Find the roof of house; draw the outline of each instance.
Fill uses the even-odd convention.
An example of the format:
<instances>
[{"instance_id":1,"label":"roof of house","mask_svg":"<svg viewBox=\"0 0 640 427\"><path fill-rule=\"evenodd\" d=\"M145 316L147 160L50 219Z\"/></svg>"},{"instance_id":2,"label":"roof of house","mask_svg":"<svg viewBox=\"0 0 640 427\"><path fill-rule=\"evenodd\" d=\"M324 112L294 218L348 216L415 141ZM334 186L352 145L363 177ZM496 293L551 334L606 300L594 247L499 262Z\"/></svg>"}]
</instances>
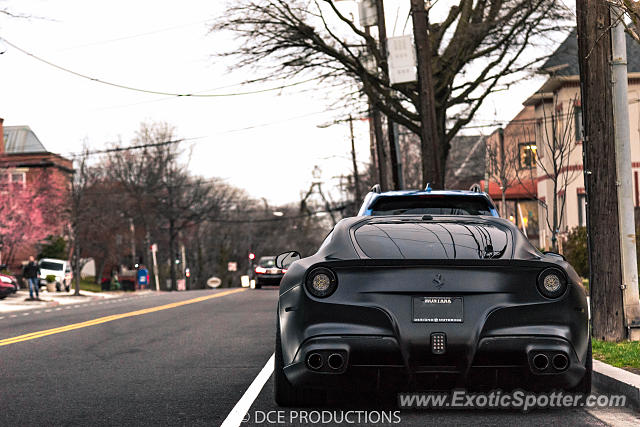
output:
<instances>
[{"instance_id":1,"label":"roof of house","mask_svg":"<svg viewBox=\"0 0 640 427\"><path fill-rule=\"evenodd\" d=\"M42 153L47 152L47 150L29 126L4 126L4 132L5 153L8 154L33 153Z\"/></svg>"},{"instance_id":2,"label":"roof of house","mask_svg":"<svg viewBox=\"0 0 640 427\"><path fill-rule=\"evenodd\" d=\"M445 183L446 189L454 189L467 190L474 184L479 182L484 178L485 166L485 143L486 137L479 135L468 136L464 135L457 135L451 141L451 146L447 157Z\"/></svg>"},{"instance_id":3,"label":"roof of house","mask_svg":"<svg viewBox=\"0 0 640 427\"><path fill-rule=\"evenodd\" d=\"M553 72L554 75L563 76L579 75L578 50L577 30L575 28L567 37L564 41L547 60L542 67L541 71L549 73ZM626 39L628 68L628 72L640 72L640 44L627 34Z\"/></svg>"}]
</instances>

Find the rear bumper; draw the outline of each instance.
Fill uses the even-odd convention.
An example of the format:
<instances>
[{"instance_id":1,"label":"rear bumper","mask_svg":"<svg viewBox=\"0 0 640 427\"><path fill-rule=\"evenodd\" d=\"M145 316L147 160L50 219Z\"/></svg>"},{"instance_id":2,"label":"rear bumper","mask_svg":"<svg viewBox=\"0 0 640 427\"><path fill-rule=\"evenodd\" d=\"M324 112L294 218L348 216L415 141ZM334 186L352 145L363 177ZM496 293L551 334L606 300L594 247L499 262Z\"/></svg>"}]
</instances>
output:
<instances>
[{"instance_id":1,"label":"rear bumper","mask_svg":"<svg viewBox=\"0 0 640 427\"><path fill-rule=\"evenodd\" d=\"M282 274L273 274L275 275L267 274L256 274L256 282L261 285L279 285L284 275Z\"/></svg>"},{"instance_id":2,"label":"rear bumper","mask_svg":"<svg viewBox=\"0 0 640 427\"><path fill-rule=\"evenodd\" d=\"M579 360L573 346L563 338L548 336L513 336L487 337L480 339L477 353L469 365L458 364L446 355L432 355L415 364L405 362L397 338L385 336L325 336L308 340L301 347L293 363L284 368L285 374L292 385L328 388L362 387L375 388L412 387L418 389L449 389L457 387L480 388L486 387L508 389L520 388L541 389L568 389L577 385L585 374L584 363ZM549 359L549 366L542 370L536 368L531 360L538 354L546 354ZM567 367L554 368L552 362L553 356L566 355L568 362ZM343 359L343 366L330 366L328 356L339 353ZM321 356L321 366L310 367L309 357Z\"/></svg>"}]
</instances>

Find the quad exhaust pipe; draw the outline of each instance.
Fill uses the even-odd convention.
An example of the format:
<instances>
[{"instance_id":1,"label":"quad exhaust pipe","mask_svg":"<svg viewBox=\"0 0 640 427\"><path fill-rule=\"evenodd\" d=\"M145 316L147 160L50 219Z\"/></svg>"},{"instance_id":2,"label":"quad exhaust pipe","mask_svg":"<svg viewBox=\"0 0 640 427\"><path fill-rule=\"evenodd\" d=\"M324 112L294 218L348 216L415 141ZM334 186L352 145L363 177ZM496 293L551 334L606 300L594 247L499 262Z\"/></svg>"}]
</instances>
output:
<instances>
[{"instance_id":1,"label":"quad exhaust pipe","mask_svg":"<svg viewBox=\"0 0 640 427\"><path fill-rule=\"evenodd\" d=\"M552 365L556 370L561 371L565 370L568 366L569 365L569 361L566 355L565 355L561 353L555 355L552 360Z\"/></svg>"},{"instance_id":2,"label":"quad exhaust pipe","mask_svg":"<svg viewBox=\"0 0 640 427\"><path fill-rule=\"evenodd\" d=\"M566 353L562 352L556 352L553 351L549 352L535 352L530 360L530 367L533 372L542 373L559 373L566 370L570 366L570 361Z\"/></svg>"},{"instance_id":3,"label":"quad exhaust pipe","mask_svg":"<svg viewBox=\"0 0 640 427\"><path fill-rule=\"evenodd\" d=\"M327 361L329 367L334 370L341 370L344 365L344 357L340 354L336 353L332 353L328 358Z\"/></svg>"},{"instance_id":4,"label":"quad exhaust pipe","mask_svg":"<svg viewBox=\"0 0 640 427\"><path fill-rule=\"evenodd\" d=\"M346 367L346 354L340 351L330 350L316 350L318 351L313 351L307 354L305 362L307 367L311 370L315 371L339 373Z\"/></svg>"},{"instance_id":5,"label":"quad exhaust pipe","mask_svg":"<svg viewBox=\"0 0 640 427\"><path fill-rule=\"evenodd\" d=\"M323 364L323 360L322 356L318 353L311 353L307 358L307 366L312 369L314 370L318 370L322 368Z\"/></svg>"},{"instance_id":6,"label":"quad exhaust pipe","mask_svg":"<svg viewBox=\"0 0 640 427\"><path fill-rule=\"evenodd\" d=\"M533 366L536 370L543 371L549 366L549 361L548 357L544 354L542 353L538 353L533 357L532 362Z\"/></svg>"}]
</instances>

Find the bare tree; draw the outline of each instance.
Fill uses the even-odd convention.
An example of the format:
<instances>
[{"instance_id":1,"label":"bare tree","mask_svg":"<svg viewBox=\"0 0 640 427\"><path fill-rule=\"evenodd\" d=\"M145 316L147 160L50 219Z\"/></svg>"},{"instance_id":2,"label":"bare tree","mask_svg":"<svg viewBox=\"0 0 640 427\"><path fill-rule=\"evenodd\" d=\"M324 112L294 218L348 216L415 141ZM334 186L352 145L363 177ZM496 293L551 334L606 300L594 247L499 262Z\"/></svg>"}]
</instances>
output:
<instances>
[{"instance_id":1,"label":"bare tree","mask_svg":"<svg viewBox=\"0 0 640 427\"><path fill-rule=\"evenodd\" d=\"M87 202L90 197L89 190L97 181L99 177L99 171L88 164L89 155L87 149L85 148L82 155L77 159L75 172L71 181L70 202L70 213L69 236L71 263L74 274L75 290L74 295L80 296L80 273L84 265L82 258L82 253L90 240L89 236L89 232L95 224L104 224L100 209L90 209L91 203Z\"/></svg>"},{"instance_id":2,"label":"bare tree","mask_svg":"<svg viewBox=\"0 0 640 427\"><path fill-rule=\"evenodd\" d=\"M617 7L622 13L621 19L622 19L628 33L640 44L640 0L607 0L608 3ZM628 23L625 19L629 19Z\"/></svg>"},{"instance_id":3,"label":"bare tree","mask_svg":"<svg viewBox=\"0 0 640 427\"><path fill-rule=\"evenodd\" d=\"M518 169L518 176L533 180L549 180L551 184L551 201L538 199L545 212L544 216L546 224L551 233L551 245L554 252L558 252L558 236L565 218L566 191L569 185L581 175L579 168L571 164L577 149L575 133L575 109L577 98L570 99L566 108L558 102L557 94L553 94L553 98L550 107L545 99L541 100L542 117L537 124L535 132L529 139L536 141L536 150L532 151L535 155L537 170L533 168L523 169Z\"/></svg>"},{"instance_id":4,"label":"bare tree","mask_svg":"<svg viewBox=\"0 0 640 427\"><path fill-rule=\"evenodd\" d=\"M168 243L168 256L170 267L171 289L176 290L177 273L175 260L178 253L178 241L181 234L205 221L218 211L228 195L228 191L216 191L227 187L218 185L218 180L210 180L190 175L187 162L180 160L183 153L179 146L180 140L175 137L173 128L165 123L142 124L134 145L145 147L139 150L129 150L124 147L120 151L116 148L108 156L109 173L112 180L121 184L130 202L130 215L137 215L147 229L158 230L164 234Z\"/></svg>"},{"instance_id":5,"label":"bare tree","mask_svg":"<svg viewBox=\"0 0 640 427\"><path fill-rule=\"evenodd\" d=\"M392 120L420 136L421 128L418 89L415 84L392 86L384 72L382 50L373 36L356 25L353 18L344 14L332 0L243 0L232 4L214 30L230 30L238 36L240 43L225 55L236 57L238 66L263 67L267 78L288 80L301 75L314 75L320 83L335 80L353 81L363 95ZM451 140L463 126L469 123L486 98L493 92L504 88L517 79L521 72L529 69L540 60L528 47L559 29L567 16L567 9L555 0L460 0L450 7L443 20L429 23L436 117L439 142L439 176L423 165L422 182L444 183L445 164ZM351 100L353 93L344 95Z\"/></svg>"},{"instance_id":6,"label":"bare tree","mask_svg":"<svg viewBox=\"0 0 640 427\"><path fill-rule=\"evenodd\" d=\"M489 181L495 182L499 185L501 192L501 213L503 217L507 218L506 209L506 191L518 182L519 156L519 144L511 142L505 145L505 137L503 128L499 128L497 131L498 141L487 142L486 147L486 151L487 165Z\"/></svg>"}]
</instances>

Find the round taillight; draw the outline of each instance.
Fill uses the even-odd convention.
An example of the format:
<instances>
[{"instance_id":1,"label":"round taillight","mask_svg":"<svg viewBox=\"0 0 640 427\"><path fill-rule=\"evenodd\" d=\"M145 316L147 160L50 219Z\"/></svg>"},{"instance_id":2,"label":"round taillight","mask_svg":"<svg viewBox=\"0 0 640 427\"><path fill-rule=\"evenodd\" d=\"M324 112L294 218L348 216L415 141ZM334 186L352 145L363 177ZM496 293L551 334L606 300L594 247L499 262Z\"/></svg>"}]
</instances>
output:
<instances>
[{"instance_id":1,"label":"round taillight","mask_svg":"<svg viewBox=\"0 0 640 427\"><path fill-rule=\"evenodd\" d=\"M538 289L543 296L554 299L563 295L567 288L567 280L565 274L560 270L556 268L548 268L539 273L537 284Z\"/></svg>"},{"instance_id":2,"label":"round taillight","mask_svg":"<svg viewBox=\"0 0 640 427\"><path fill-rule=\"evenodd\" d=\"M306 286L308 291L315 297L322 298L330 296L337 288L337 278L333 272L329 268L320 267L311 271L306 280Z\"/></svg>"}]
</instances>

